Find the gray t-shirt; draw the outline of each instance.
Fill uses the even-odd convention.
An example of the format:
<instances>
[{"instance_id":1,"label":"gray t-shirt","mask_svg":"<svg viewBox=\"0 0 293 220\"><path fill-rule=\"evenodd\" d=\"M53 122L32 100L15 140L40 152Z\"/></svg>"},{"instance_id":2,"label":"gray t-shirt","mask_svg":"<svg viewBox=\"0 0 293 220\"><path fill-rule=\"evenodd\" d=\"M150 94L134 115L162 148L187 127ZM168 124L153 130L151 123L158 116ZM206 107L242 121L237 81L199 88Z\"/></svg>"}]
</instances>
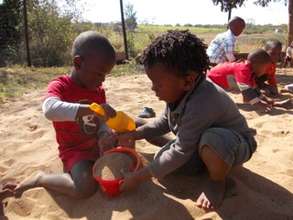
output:
<instances>
[{"instance_id":1,"label":"gray t-shirt","mask_svg":"<svg viewBox=\"0 0 293 220\"><path fill-rule=\"evenodd\" d=\"M217 127L229 129L238 133L248 140L253 140L252 130L249 128L245 119L240 113L236 105L223 89L204 79L183 97L175 109L168 105L167 105L163 114L153 122L145 125L139 129L143 134L145 138L148 138L165 134L171 131L176 135L176 139L174 143L172 143L169 149L165 151L148 166L155 177L159 178L163 177L186 163L196 151L202 134L209 128L213 127ZM255 144L254 140L250 142ZM250 147L254 148L257 146L252 146Z\"/></svg>"}]
</instances>

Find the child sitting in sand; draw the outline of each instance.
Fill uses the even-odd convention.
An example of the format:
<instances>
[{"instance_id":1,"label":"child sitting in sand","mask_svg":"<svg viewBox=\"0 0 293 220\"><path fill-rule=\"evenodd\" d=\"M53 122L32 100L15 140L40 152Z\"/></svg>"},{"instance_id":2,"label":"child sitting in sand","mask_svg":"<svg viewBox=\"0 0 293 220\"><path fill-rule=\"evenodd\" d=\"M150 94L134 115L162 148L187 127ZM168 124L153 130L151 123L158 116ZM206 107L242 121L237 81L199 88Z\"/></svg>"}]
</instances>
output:
<instances>
[{"instance_id":1,"label":"child sitting in sand","mask_svg":"<svg viewBox=\"0 0 293 220\"><path fill-rule=\"evenodd\" d=\"M238 17L234 17L229 21L228 26L228 30L225 32L218 34L211 42L208 48L207 49L207 53L209 57L211 65L214 66L220 63L228 62L232 62L236 60L234 53L236 40L238 36L242 33L245 27L245 22L242 18Z\"/></svg>"},{"instance_id":2,"label":"child sitting in sand","mask_svg":"<svg viewBox=\"0 0 293 220\"><path fill-rule=\"evenodd\" d=\"M141 60L145 68L146 73L152 84L152 89L158 98L166 103L165 111L159 118L136 129L136 131L120 135L118 139L123 140L133 139L137 140L162 135L172 131L177 137L161 148L151 163L139 171L125 174L124 182L121 187L122 191L130 190L142 182L149 180L153 177L161 178L173 172L188 171L196 173L206 167L209 174L210 180L208 187L197 199L197 205L207 209L219 206L222 202L225 190L225 180L232 167L245 162L250 159L256 148L256 144L252 132L245 119L240 113L237 107L224 90L205 79L205 74L209 66L209 59L206 53L206 46L199 38L187 31L170 31L157 38L145 49Z\"/></svg>"},{"instance_id":3,"label":"child sitting in sand","mask_svg":"<svg viewBox=\"0 0 293 220\"><path fill-rule=\"evenodd\" d=\"M74 41L72 50L73 62L73 67L71 73L60 77L49 83L46 99L43 104L43 110L46 117L53 122L59 147L59 156L63 164L64 173L58 174L49 174L41 173L19 184L11 183L6 184L0 194L1 197L15 196L19 197L26 190L37 187L43 187L49 190L61 193L74 198L85 198L94 194L98 187L98 183L94 180L92 172L92 166L100 155L106 150L117 145L118 138L103 122L106 118L102 119L98 118L89 108L89 104L95 102L103 106L106 112L107 117L111 117L115 115L115 110L106 104L105 92L102 86L106 75L110 73L115 63L115 52L111 44L107 39L93 31L89 31L80 34ZM147 140L155 145L161 145L168 140L164 137ZM136 120L136 125L139 126L145 123L143 120ZM123 146L129 146L134 143L124 142Z\"/></svg>"},{"instance_id":4,"label":"child sitting in sand","mask_svg":"<svg viewBox=\"0 0 293 220\"><path fill-rule=\"evenodd\" d=\"M216 66L209 71L207 75L209 79L218 85L226 90L234 90L241 91L243 97L243 101L252 105L258 110L265 112L267 112L271 110L273 106L280 107L289 108L291 104L291 100L279 101L274 101L264 95L260 93L259 88L257 84L256 79L261 77L265 75L267 70L271 64L271 57L265 50L261 49L257 49L249 54L247 60L243 62L236 62L220 64Z\"/></svg>"},{"instance_id":5,"label":"child sitting in sand","mask_svg":"<svg viewBox=\"0 0 293 220\"><path fill-rule=\"evenodd\" d=\"M272 63L268 67L265 72L267 73L261 77L257 80L258 87L266 92L265 93L265 94L271 97L275 97L279 94L278 92L276 76L276 65L280 58L281 53L282 49L282 44L280 41L276 40L269 40L271 41L267 41L264 47L264 50L270 55Z\"/></svg>"},{"instance_id":6,"label":"child sitting in sand","mask_svg":"<svg viewBox=\"0 0 293 220\"><path fill-rule=\"evenodd\" d=\"M106 104L105 92L102 85L106 75L110 73L115 63L115 52L111 44L107 39L93 31L88 31L80 34L74 41L72 51L73 61L73 65L71 73L60 77L50 82L48 86L47 96L43 104L43 110L46 118L52 121L56 132L56 136L59 147L59 156L63 163L64 173L58 174L48 174L42 173L17 185L13 184L7 184L5 188L10 191L14 196L19 196L26 190L36 187L41 187L61 193L74 198L85 198L94 194L97 190L98 186L92 175L92 166L100 154L98 145L97 132L99 137L104 133L111 132L100 119L99 120L89 108L89 104L93 102L102 104L108 116L112 116L116 113L111 107Z\"/></svg>"}]
</instances>

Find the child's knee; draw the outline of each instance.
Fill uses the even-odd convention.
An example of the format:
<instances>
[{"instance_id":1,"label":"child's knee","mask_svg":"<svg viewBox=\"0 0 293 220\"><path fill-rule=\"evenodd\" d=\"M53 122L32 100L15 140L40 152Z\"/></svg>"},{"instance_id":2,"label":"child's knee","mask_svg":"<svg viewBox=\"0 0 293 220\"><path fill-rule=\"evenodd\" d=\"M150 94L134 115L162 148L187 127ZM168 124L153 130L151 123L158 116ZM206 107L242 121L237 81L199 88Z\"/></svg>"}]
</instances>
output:
<instances>
[{"instance_id":1,"label":"child's knee","mask_svg":"<svg viewBox=\"0 0 293 220\"><path fill-rule=\"evenodd\" d=\"M91 196L96 193L97 189L98 189L98 185L96 181L94 180L92 176L83 176L77 181L75 181L76 193L78 198L87 198Z\"/></svg>"},{"instance_id":2,"label":"child's knee","mask_svg":"<svg viewBox=\"0 0 293 220\"><path fill-rule=\"evenodd\" d=\"M98 184L93 177L92 172L92 162L88 161L82 161L75 165L71 171L71 176L75 186L76 196L78 198L85 198L89 197L94 194L97 190L98 188Z\"/></svg>"}]
</instances>

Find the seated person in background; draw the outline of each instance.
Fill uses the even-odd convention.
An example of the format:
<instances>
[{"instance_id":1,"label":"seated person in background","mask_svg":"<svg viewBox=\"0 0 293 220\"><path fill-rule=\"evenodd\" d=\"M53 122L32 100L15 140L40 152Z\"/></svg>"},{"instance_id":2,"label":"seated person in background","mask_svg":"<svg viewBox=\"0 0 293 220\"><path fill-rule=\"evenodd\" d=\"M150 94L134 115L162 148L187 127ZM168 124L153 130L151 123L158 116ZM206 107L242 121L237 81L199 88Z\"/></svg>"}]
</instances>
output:
<instances>
[{"instance_id":1,"label":"seated person in background","mask_svg":"<svg viewBox=\"0 0 293 220\"><path fill-rule=\"evenodd\" d=\"M286 68L289 62L291 68L292 66L293 50L293 42L291 42L291 43L288 47L286 51L286 56L285 56L283 68Z\"/></svg>"},{"instance_id":2,"label":"seated person in background","mask_svg":"<svg viewBox=\"0 0 293 220\"><path fill-rule=\"evenodd\" d=\"M242 18L238 17L233 17L228 24L228 30L225 32L218 34L211 42L207 50L207 54L209 57L211 65L214 66L220 63L228 62L232 62L235 61L234 51L235 49L236 37L240 35L243 31L245 27L245 22Z\"/></svg>"},{"instance_id":3,"label":"seated person in background","mask_svg":"<svg viewBox=\"0 0 293 220\"><path fill-rule=\"evenodd\" d=\"M261 77L266 74L266 70L271 64L271 57L265 50L261 49L257 49L249 54L247 60L243 62L236 62L220 64L211 69L207 74L208 78L221 87L227 90L240 90L243 96L243 101L250 104L254 106L258 109L262 111L266 112L271 110L273 106L280 107L288 108L291 104L291 100L286 100L283 102L276 102L268 98L264 95L260 93L255 79Z\"/></svg>"},{"instance_id":4,"label":"seated person in background","mask_svg":"<svg viewBox=\"0 0 293 220\"><path fill-rule=\"evenodd\" d=\"M281 53L282 49L282 44L280 41L276 40L271 40L266 42L264 49L270 56L272 61L271 65L269 65L268 69L267 67L266 74L256 80L259 88L264 91L266 95L271 97L275 97L279 94L278 92L276 76L275 77L276 71L276 65L280 58Z\"/></svg>"}]
</instances>

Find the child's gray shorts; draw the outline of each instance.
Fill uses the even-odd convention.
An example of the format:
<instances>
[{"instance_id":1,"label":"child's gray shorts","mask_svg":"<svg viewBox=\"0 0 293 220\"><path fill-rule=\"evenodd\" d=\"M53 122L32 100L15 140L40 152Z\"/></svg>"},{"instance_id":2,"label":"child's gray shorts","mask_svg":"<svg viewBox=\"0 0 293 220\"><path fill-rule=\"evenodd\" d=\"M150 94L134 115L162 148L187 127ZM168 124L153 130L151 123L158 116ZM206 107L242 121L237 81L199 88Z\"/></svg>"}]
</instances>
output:
<instances>
[{"instance_id":1,"label":"child's gray shorts","mask_svg":"<svg viewBox=\"0 0 293 220\"><path fill-rule=\"evenodd\" d=\"M241 164L249 160L255 150L255 148L252 143L241 135L234 131L228 129L222 128L210 128L205 131L201 137L199 145L199 155L203 146L206 145L216 152L219 157L225 161L228 165L233 166Z\"/></svg>"}]
</instances>

